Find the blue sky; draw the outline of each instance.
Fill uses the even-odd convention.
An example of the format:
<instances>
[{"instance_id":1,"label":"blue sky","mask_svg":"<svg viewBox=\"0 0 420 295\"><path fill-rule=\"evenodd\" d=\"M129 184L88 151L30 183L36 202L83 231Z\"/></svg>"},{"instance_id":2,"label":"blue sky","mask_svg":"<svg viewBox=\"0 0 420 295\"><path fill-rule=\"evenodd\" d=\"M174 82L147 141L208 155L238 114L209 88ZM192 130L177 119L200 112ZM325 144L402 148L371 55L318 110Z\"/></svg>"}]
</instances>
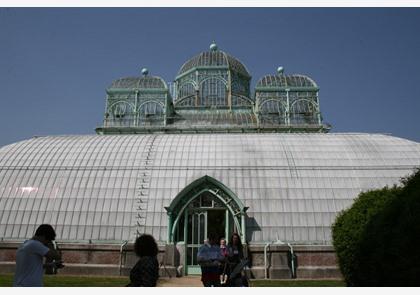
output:
<instances>
[{"instance_id":1,"label":"blue sky","mask_svg":"<svg viewBox=\"0 0 420 295\"><path fill-rule=\"evenodd\" d=\"M280 64L287 74L299 73L311 76L320 86L320 100L324 121L333 125L332 132L373 132L386 133L420 142L420 8L116 8L30 8L21 9L1 8L0 13L0 100L1 104L0 129L0 146L39 135L74 134L93 134L95 127L101 124L105 105L105 89L115 79L139 74L142 67L147 67L152 75L159 75L167 81L172 81L181 65L191 57L207 49L213 39L221 49L236 57L246 65L252 76L252 86L265 74L273 73Z\"/></svg>"}]
</instances>

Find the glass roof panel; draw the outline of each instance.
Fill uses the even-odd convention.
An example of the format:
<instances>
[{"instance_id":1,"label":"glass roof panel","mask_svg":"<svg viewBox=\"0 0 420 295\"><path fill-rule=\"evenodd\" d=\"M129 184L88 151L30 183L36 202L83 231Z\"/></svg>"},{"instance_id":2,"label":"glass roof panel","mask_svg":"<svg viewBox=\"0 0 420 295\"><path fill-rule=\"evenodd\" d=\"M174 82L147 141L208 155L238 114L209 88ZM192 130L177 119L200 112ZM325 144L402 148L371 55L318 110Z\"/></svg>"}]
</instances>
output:
<instances>
[{"instance_id":1,"label":"glass roof panel","mask_svg":"<svg viewBox=\"0 0 420 295\"><path fill-rule=\"evenodd\" d=\"M411 173L416 166L420 166L420 144L400 138L378 134L345 133L317 134L225 134L181 134L57 136L37 137L0 148L0 236L6 239L24 239L31 235L36 226L45 222L57 226L58 240L87 240L91 239L112 240L132 239L137 232L152 232L159 241L166 241L167 219L165 207L190 183L205 175L211 176L230 188L245 205L249 206L247 222L251 243L278 239L302 243L331 243L329 228L338 211L349 206L360 191L396 184L400 178Z\"/></svg>"}]
</instances>

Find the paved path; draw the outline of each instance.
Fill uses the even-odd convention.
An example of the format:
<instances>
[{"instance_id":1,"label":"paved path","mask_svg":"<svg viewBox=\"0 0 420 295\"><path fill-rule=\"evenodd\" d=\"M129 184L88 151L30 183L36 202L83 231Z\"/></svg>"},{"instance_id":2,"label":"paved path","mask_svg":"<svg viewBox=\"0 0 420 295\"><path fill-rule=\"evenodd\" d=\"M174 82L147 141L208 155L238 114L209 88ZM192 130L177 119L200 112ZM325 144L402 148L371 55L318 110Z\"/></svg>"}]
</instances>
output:
<instances>
[{"instance_id":1,"label":"paved path","mask_svg":"<svg viewBox=\"0 0 420 295\"><path fill-rule=\"evenodd\" d=\"M184 276L182 277L163 278L158 281L158 287L202 287L201 277L199 276Z\"/></svg>"}]
</instances>

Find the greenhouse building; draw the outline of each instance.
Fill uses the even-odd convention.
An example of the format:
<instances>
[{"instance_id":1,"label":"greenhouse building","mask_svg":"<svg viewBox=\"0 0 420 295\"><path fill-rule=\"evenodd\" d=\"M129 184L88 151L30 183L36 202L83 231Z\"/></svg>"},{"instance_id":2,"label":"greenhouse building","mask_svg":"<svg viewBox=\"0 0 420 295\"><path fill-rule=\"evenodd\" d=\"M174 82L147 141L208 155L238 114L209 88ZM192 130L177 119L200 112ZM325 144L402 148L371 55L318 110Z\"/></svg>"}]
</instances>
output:
<instances>
[{"instance_id":1,"label":"greenhouse building","mask_svg":"<svg viewBox=\"0 0 420 295\"><path fill-rule=\"evenodd\" d=\"M126 77L115 80L106 90L106 108L103 122L92 135L70 135L35 137L0 148L0 272L13 272L16 249L22 241L31 237L39 224L49 223L56 229L58 244L63 253L65 267L60 273L126 275L134 263L133 240L143 233L152 234L158 242L162 275L192 275L201 273L195 255L210 231L229 240L233 232L238 233L246 247L246 254L249 260L248 274L254 278L337 278L341 276L331 239L331 226L340 211L349 207L360 192L395 184L420 166L420 143L388 135L359 133L328 133L331 127L323 122L320 109L319 86L307 75L289 74L280 66L275 74L262 76L251 91L251 74L243 63L233 56L221 50L213 43L208 51L201 52L182 65L173 83L168 83L144 69L138 77ZM291 264L292 250L297 259Z\"/></svg>"}]
</instances>

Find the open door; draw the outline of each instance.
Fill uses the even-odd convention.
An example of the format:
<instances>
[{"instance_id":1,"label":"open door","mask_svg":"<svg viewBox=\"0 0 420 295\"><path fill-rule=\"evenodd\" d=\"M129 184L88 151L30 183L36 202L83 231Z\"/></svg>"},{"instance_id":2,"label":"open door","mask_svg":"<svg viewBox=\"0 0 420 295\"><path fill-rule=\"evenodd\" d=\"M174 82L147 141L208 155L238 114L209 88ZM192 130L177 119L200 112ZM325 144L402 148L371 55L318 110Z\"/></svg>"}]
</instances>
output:
<instances>
[{"instance_id":1,"label":"open door","mask_svg":"<svg viewBox=\"0 0 420 295\"><path fill-rule=\"evenodd\" d=\"M208 176L204 176L187 186L173 201L170 207L166 207L168 214L168 242L182 245L183 251L182 258L180 263L184 265L184 275L201 274L201 269L197 262L197 254L199 249L203 244L210 232L214 233L219 239L225 237L228 241L233 232L238 233L245 242L245 213L248 208L243 206L239 199L226 187L216 180Z\"/></svg>"}]
</instances>

